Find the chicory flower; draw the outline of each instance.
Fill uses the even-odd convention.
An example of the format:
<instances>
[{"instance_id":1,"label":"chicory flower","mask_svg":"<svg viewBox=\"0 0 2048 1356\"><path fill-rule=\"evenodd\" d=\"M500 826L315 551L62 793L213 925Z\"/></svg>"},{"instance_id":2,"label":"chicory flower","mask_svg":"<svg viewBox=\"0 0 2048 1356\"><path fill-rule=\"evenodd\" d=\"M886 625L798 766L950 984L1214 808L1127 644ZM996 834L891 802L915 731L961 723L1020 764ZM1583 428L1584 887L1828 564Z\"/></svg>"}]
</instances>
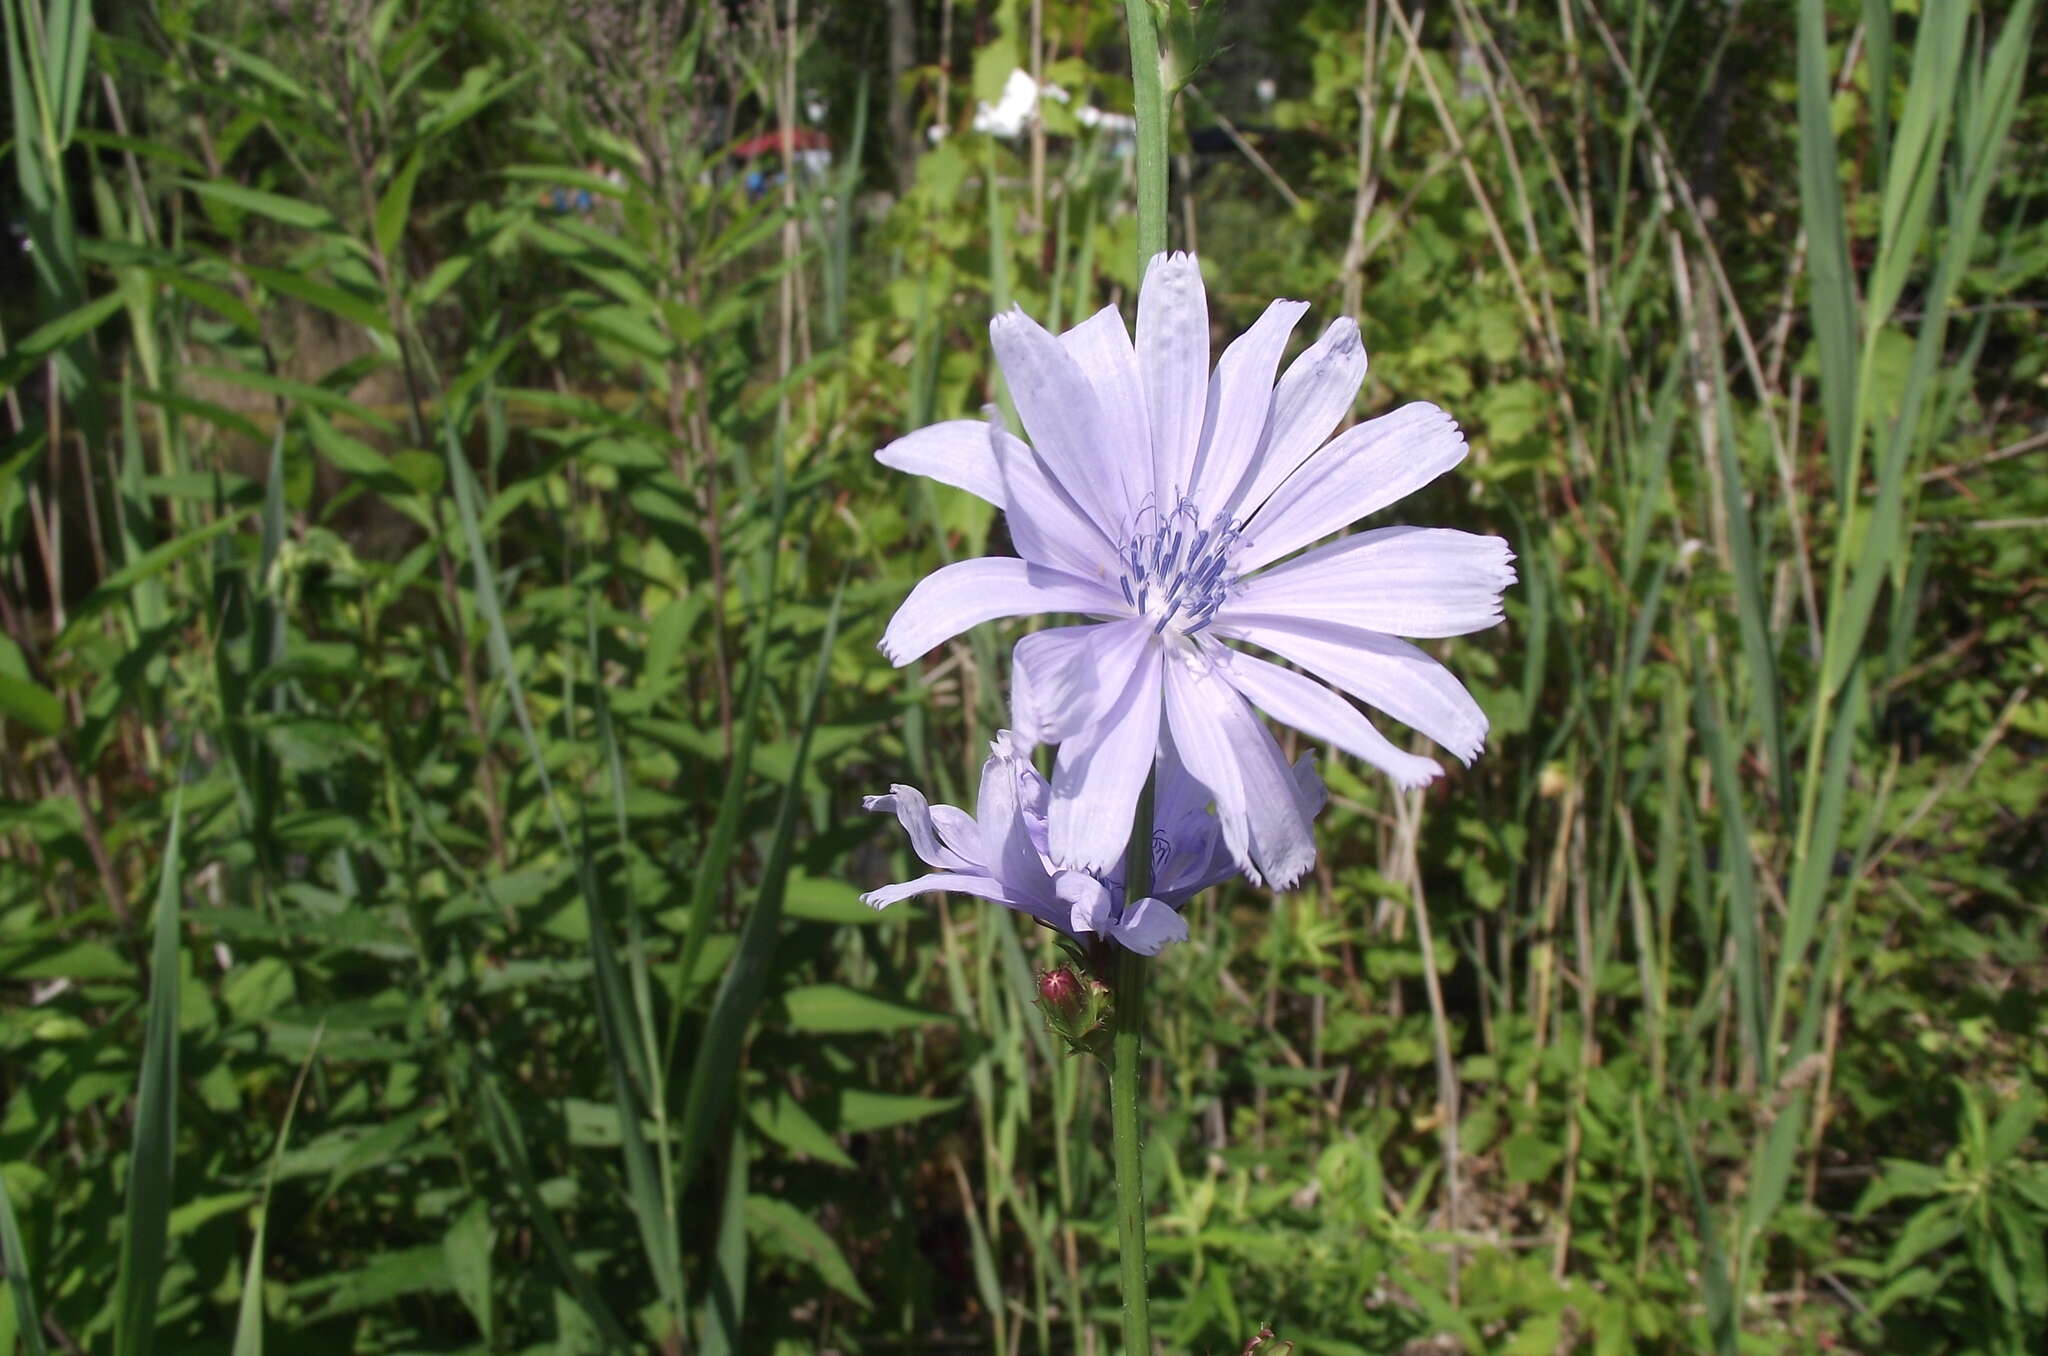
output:
<instances>
[{"instance_id":1,"label":"chicory flower","mask_svg":"<svg viewBox=\"0 0 2048 1356\"><path fill-rule=\"evenodd\" d=\"M948 805L932 805L916 788L900 784L863 802L867 810L895 814L929 873L862 894L862 901L878 909L917 893L952 891L990 900L1031 916L1073 938L1102 935L1131 950L1148 955L1189 935L1180 909L1193 895L1236 874L1237 869L1205 790L1188 776L1169 745L1160 750L1152 844L1154 893L1135 901L1126 900L1121 855L1113 870L1095 872L1059 867L1048 850L1048 807L1054 796L1022 744L1007 731L998 734L984 763L975 813ZM1288 792L1293 808L1306 820L1315 817L1326 795L1308 754L1290 770Z\"/></svg>"},{"instance_id":2,"label":"chicory flower","mask_svg":"<svg viewBox=\"0 0 2048 1356\"><path fill-rule=\"evenodd\" d=\"M900 667L971 626L1000 617L1072 612L1095 620L1028 634L1015 647L1012 721L1022 739L1059 744L1047 814L1050 860L1065 868L1097 874L1117 863L1154 753L1169 738L1193 780L1208 792L1231 862L1253 879L1291 885L1314 861L1314 847L1279 747L1252 708L1377 766L1406 788L1439 776L1437 763L1395 747L1346 697L1355 698L1413 727L1469 764L1482 747L1488 721L1466 689L1444 666L1404 639L1476 632L1501 620L1501 592L1516 578L1504 539L1443 529L1388 527L1349 536L1284 559L1415 491L1462 461L1467 446L1454 420L1433 404L1413 403L1329 437L1356 397L1368 362L1355 323L1341 317L1274 382L1282 352L1307 303L1279 300L1210 367L1206 296L1195 258L1178 253L1154 258L1140 290L1136 343L1112 306L1056 338L1016 308L991 322L992 343L1030 442L974 419L943 422L899 439L877 453L884 464L966 489L1004 510L1019 557L951 563L921 581L891 620L880 647ZM1288 668L1225 642L1254 646L1296 667Z\"/></svg>"}]
</instances>

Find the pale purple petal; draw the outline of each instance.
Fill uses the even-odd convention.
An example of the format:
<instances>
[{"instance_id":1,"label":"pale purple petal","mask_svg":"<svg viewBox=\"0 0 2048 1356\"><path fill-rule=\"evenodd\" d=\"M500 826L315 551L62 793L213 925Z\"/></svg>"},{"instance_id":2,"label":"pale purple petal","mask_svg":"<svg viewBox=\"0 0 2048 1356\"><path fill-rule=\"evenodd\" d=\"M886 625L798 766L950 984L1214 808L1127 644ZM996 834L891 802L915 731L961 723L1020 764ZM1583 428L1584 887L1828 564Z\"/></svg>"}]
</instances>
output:
<instances>
[{"instance_id":1,"label":"pale purple petal","mask_svg":"<svg viewBox=\"0 0 2048 1356\"><path fill-rule=\"evenodd\" d=\"M1061 744L1055 766L1048 817L1050 854L1063 867L1101 872L1113 870L1124 854L1139 793L1153 768L1160 727L1160 646L1147 644L1114 703L1093 728Z\"/></svg>"},{"instance_id":2,"label":"pale purple petal","mask_svg":"<svg viewBox=\"0 0 2048 1356\"><path fill-rule=\"evenodd\" d=\"M1003 486L989 443L989 426L980 421L963 419L940 422L897 439L876 452L876 459L885 466L926 477L970 492L1000 508L1005 506Z\"/></svg>"},{"instance_id":3,"label":"pale purple petal","mask_svg":"<svg viewBox=\"0 0 2048 1356\"><path fill-rule=\"evenodd\" d=\"M1275 389L1271 419L1257 460L1241 491L1227 508L1233 518L1255 511L1325 441L1351 407L1367 370L1367 357L1355 321L1341 317L1329 325L1322 336L1287 368Z\"/></svg>"},{"instance_id":4,"label":"pale purple petal","mask_svg":"<svg viewBox=\"0 0 2048 1356\"><path fill-rule=\"evenodd\" d=\"M988 426L987 438L1004 491L1009 531L1021 557L1090 579L1114 579L1117 566L1114 543L1058 482L1031 446L994 423Z\"/></svg>"},{"instance_id":5,"label":"pale purple petal","mask_svg":"<svg viewBox=\"0 0 2048 1356\"><path fill-rule=\"evenodd\" d=\"M1120 694L1144 647L1152 640L1151 628L1141 620L1129 620L1041 630L1019 639L1013 653L1013 720L1034 742L1058 743L1092 726L1101 717L1107 704Z\"/></svg>"},{"instance_id":6,"label":"pale purple petal","mask_svg":"<svg viewBox=\"0 0 2048 1356\"><path fill-rule=\"evenodd\" d=\"M1187 772L1173 738L1162 739L1155 793L1153 894L1177 905L1198 891L1238 873L1235 861L1225 846L1217 817L1209 810L1213 794Z\"/></svg>"},{"instance_id":7,"label":"pale purple petal","mask_svg":"<svg viewBox=\"0 0 2048 1356\"><path fill-rule=\"evenodd\" d=\"M1401 526L1374 530L1335 541L1242 581L1218 616L1226 622L1251 623L1270 613L1344 622L1382 633L1410 637L1446 637L1490 628L1502 619L1501 591L1516 581L1512 553L1504 539L1454 530Z\"/></svg>"},{"instance_id":8,"label":"pale purple petal","mask_svg":"<svg viewBox=\"0 0 2048 1356\"><path fill-rule=\"evenodd\" d=\"M977 558L945 566L922 579L889 622L879 648L898 668L915 660L939 644L977 624L998 618L1054 612L1097 612L1122 610L1121 599L1099 585L1058 570L1012 558Z\"/></svg>"},{"instance_id":9,"label":"pale purple petal","mask_svg":"<svg viewBox=\"0 0 2048 1356\"><path fill-rule=\"evenodd\" d=\"M1217 624L1211 633L1256 644L1296 664L1327 683L1423 733L1469 765L1483 747L1488 721L1467 690L1443 665L1406 641L1336 622L1276 617L1253 625Z\"/></svg>"},{"instance_id":10,"label":"pale purple petal","mask_svg":"<svg viewBox=\"0 0 2048 1356\"><path fill-rule=\"evenodd\" d=\"M1174 907L1180 907L1187 899L1238 874L1238 868L1223 843L1217 820L1204 809L1199 820L1182 822L1179 830L1188 836L1186 843L1168 840L1167 857L1155 874L1154 893ZM1312 823L1327 802L1327 791L1315 769L1315 753L1305 752L1291 768L1295 799L1304 820Z\"/></svg>"},{"instance_id":11,"label":"pale purple petal","mask_svg":"<svg viewBox=\"0 0 2048 1356\"><path fill-rule=\"evenodd\" d=\"M1207 417L1192 492L1195 502L1205 506L1223 504L1237 488L1259 452L1273 407L1275 371L1295 324L1308 309L1307 302L1278 300L1271 303L1256 323L1226 348L1210 381L1207 399Z\"/></svg>"},{"instance_id":12,"label":"pale purple petal","mask_svg":"<svg viewBox=\"0 0 2048 1356\"><path fill-rule=\"evenodd\" d=\"M1089 656L1092 637L1105 623L1051 628L1035 631L1019 639L1012 652L1011 717L1013 731L1033 744L1055 743L1091 721L1076 718L1084 712L1092 716L1094 703L1084 699L1098 695L1085 687L1092 672Z\"/></svg>"},{"instance_id":13,"label":"pale purple petal","mask_svg":"<svg viewBox=\"0 0 2048 1356\"><path fill-rule=\"evenodd\" d=\"M1301 815L1291 771L1274 740L1223 675L1214 671L1202 656L1191 652L1174 655L1165 666L1165 710L1173 741L1191 776L1207 787L1214 798L1221 832L1234 860L1256 884L1263 878L1278 888L1290 887L1314 862L1315 850L1307 821Z\"/></svg>"},{"instance_id":14,"label":"pale purple petal","mask_svg":"<svg viewBox=\"0 0 2048 1356\"><path fill-rule=\"evenodd\" d=\"M935 824L933 811L922 792L912 786L894 784L889 794L864 797L863 807L874 812L894 814L910 838L913 849L926 865L949 870L974 870L975 865L971 858L945 843ZM939 807L960 814L954 807Z\"/></svg>"},{"instance_id":15,"label":"pale purple petal","mask_svg":"<svg viewBox=\"0 0 2048 1356\"><path fill-rule=\"evenodd\" d=\"M1052 882L1032 842L1020 805L1020 783L1012 759L997 753L986 760L977 805L981 860L1003 885L1012 900L1028 903L1041 916L1055 904Z\"/></svg>"},{"instance_id":16,"label":"pale purple petal","mask_svg":"<svg viewBox=\"0 0 2048 1356\"><path fill-rule=\"evenodd\" d=\"M1442 770L1435 761L1402 751L1379 732L1349 701L1316 681L1249 654L1234 652L1219 666L1237 690L1277 721L1361 759L1388 774L1403 789L1423 785L1439 776ZM1317 778L1314 789L1320 797L1321 785Z\"/></svg>"},{"instance_id":17,"label":"pale purple petal","mask_svg":"<svg viewBox=\"0 0 2048 1356\"><path fill-rule=\"evenodd\" d=\"M1401 499L1456 465L1466 455L1466 443L1454 420L1434 405L1417 401L1346 431L1314 454L1280 486L1250 520L1244 534L1245 545L1232 565L1242 576Z\"/></svg>"},{"instance_id":18,"label":"pale purple petal","mask_svg":"<svg viewBox=\"0 0 2048 1356\"><path fill-rule=\"evenodd\" d=\"M1112 934L1118 942L1135 953L1148 956L1155 955L1168 944L1185 941L1190 933L1185 918L1159 899L1147 896L1126 907L1122 919L1113 926Z\"/></svg>"},{"instance_id":19,"label":"pale purple petal","mask_svg":"<svg viewBox=\"0 0 2048 1356\"><path fill-rule=\"evenodd\" d=\"M1010 693L1011 737L1028 752L1042 742L1036 732L1047 724L1048 718L1045 714L1045 704L1040 698L1030 670L1015 660L1013 653Z\"/></svg>"},{"instance_id":20,"label":"pale purple petal","mask_svg":"<svg viewBox=\"0 0 2048 1356\"><path fill-rule=\"evenodd\" d=\"M1317 817L1328 802L1328 791L1316 769L1316 757L1313 750L1302 754L1296 761L1293 768L1298 803L1301 807L1305 817L1312 821Z\"/></svg>"},{"instance_id":21,"label":"pale purple petal","mask_svg":"<svg viewBox=\"0 0 2048 1356\"><path fill-rule=\"evenodd\" d=\"M1142 449L1113 446L1103 441L1107 424L1090 381L1056 338L1019 309L1013 308L991 321L991 341L1018 413L1034 448L1054 477L1105 533L1115 537L1131 515L1132 505L1125 496L1120 464L1142 455Z\"/></svg>"},{"instance_id":22,"label":"pale purple petal","mask_svg":"<svg viewBox=\"0 0 2048 1356\"><path fill-rule=\"evenodd\" d=\"M1060 345L1074 358L1095 393L1103 421L1100 435L1103 446L1115 450L1114 467L1124 486L1124 501L1133 506L1144 503L1151 486L1151 436L1135 349L1120 312L1112 304L1059 336Z\"/></svg>"},{"instance_id":23,"label":"pale purple petal","mask_svg":"<svg viewBox=\"0 0 2048 1356\"><path fill-rule=\"evenodd\" d=\"M943 844L964 860L973 862L982 860L981 847L981 835L973 816L958 807L942 804L930 806L931 819Z\"/></svg>"},{"instance_id":24,"label":"pale purple petal","mask_svg":"<svg viewBox=\"0 0 2048 1356\"><path fill-rule=\"evenodd\" d=\"M1109 891L1099 880L1085 872L1069 870L1060 872L1054 885L1058 898L1069 907L1068 930L1077 935L1106 933L1113 927L1112 902Z\"/></svg>"},{"instance_id":25,"label":"pale purple petal","mask_svg":"<svg viewBox=\"0 0 2048 1356\"><path fill-rule=\"evenodd\" d=\"M879 887L860 896L862 902L876 909L882 909L899 900L923 893L962 893L1014 907L1020 907L1007 898L1000 883L989 877L970 873L934 872L903 882Z\"/></svg>"},{"instance_id":26,"label":"pale purple petal","mask_svg":"<svg viewBox=\"0 0 2048 1356\"><path fill-rule=\"evenodd\" d=\"M1140 290L1136 345L1152 439L1153 507L1167 513L1189 489L1207 407L1210 347L1206 295L1198 263L1192 255L1177 252L1155 256L1148 265Z\"/></svg>"}]
</instances>

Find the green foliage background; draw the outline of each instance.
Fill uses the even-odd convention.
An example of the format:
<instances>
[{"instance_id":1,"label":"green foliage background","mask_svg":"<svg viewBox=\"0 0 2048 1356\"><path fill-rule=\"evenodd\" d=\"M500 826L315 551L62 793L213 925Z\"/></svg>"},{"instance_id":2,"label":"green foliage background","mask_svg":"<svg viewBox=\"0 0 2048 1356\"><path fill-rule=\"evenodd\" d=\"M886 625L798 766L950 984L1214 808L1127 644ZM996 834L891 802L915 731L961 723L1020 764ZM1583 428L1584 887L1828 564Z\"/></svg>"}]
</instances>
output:
<instances>
[{"instance_id":1,"label":"green foliage background","mask_svg":"<svg viewBox=\"0 0 2048 1356\"><path fill-rule=\"evenodd\" d=\"M961 801L1001 713L1007 635L986 629L899 673L872 646L916 577L1007 540L985 505L873 464L892 436L1002 400L983 327L1013 301L1055 328L1132 293L1129 160L1077 110L1129 108L1119 7L1071 0L619 4L413 0L130 5L4 0L11 254L0 268L0 1351L1102 1351L1116 1332L1106 1104L1097 1067L1060 1053L1028 1002L1050 939L965 899L864 910L854 895L907 870L895 833L857 801L899 779ZM1239 1352L1268 1323L1299 1352L2038 1351L2048 1336L2048 1042L2044 318L2047 99L2033 5L1789 4L1211 2L1193 24L1170 2L1180 65L1173 232L1202 255L1220 342L1281 295L1360 320L1373 363L1356 415L1433 399L1466 426L1472 458L1400 515L1506 534L1520 556L1507 625L1445 650L1494 720L1480 763L1410 797L1334 759L1315 880L1281 898L1235 886L1203 901L1155 980L1150 1175L1156 1318L1169 1351ZM1036 134L1004 142L969 126L1018 66L1066 89ZM788 180L738 142L815 122L837 156Z\"/></svg>"}]
</instances>

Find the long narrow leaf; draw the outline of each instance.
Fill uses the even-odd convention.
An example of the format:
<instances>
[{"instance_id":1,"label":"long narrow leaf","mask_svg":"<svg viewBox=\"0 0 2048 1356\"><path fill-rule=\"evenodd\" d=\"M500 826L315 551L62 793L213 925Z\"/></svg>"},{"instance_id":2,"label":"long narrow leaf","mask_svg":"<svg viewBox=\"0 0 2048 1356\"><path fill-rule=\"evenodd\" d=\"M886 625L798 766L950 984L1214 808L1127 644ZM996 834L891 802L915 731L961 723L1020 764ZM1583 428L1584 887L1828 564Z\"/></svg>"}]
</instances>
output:
<instances>
[{"instance_id":1,"label":"long narrow leaf","mask_svg":"<svg viewBox=\"0 0 2048 1356\"><path fill-rule=\"evenodd\" d=\"M15 1320L25 1356L45 1356L41 1328L41 1312L31 1271L4 1180L0 1177L0 1268L4 1270L13 1304Z\"/></svg>"},{"instance_id":2,"label":"long narrow leaf","mask_svg":"<svg viewBox=\"0 0 2048 1356\"><path fill-rule=\"evenodd\" d=\"M736 950L714 998L711 1014L694 1055L680 1124L677 1169L679 1179L687 1183L715 1125L731 1096L743 1037L759 1000L777 941L803 779L838 626L843 587L835 593L818 646L819 659L805 700L792 774L782 793L773 836L755 902L742 926Z\"/></svg>"},{"instance_id":3,"label":"long narrow leaf","mask_svg":"<svg viewBox=\"0 0 2048 1356\"><path fill-rule=\"evenodd\" d=\"M281 1163L290 1140L291 1127L306 1081L312 1070L326 1026L324 1021L315 1029L285 1110L266 1174L262 1195L256 1208L256 1222L245 1271L231 1356L263 1356L263 1272L265 1257L268 1209Z\"/></svg>"},{"instance_id":4,"label":"long narrow leaf","mask_svg":"<svg viewBox=\"0 0 2048 1356\"><path fill-rule=\"evenodd\" d=\"M179 924L182 873L182 785L175 795L157 894L151 973L134 1132L125 1191L125 1225L116 1290L115 1351L118 1356L145 1356L153 1346L174 1184L180 995Z\"/></svg>"}]
</instances>

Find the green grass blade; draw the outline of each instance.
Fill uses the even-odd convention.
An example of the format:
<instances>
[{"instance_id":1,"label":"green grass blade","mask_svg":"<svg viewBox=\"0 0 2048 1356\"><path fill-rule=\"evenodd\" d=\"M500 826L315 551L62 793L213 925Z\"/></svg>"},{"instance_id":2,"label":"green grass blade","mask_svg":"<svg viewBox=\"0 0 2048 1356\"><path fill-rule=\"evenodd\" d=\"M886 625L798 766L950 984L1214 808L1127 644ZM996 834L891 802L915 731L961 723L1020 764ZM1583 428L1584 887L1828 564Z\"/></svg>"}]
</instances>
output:
<instances>
[{"instance_id":1,"label":"green grass blade","mask_svg":"<svg viewBox=\"0 0 2048 1356\"><path fill-rule=\"evenodd\" d=\"M786 481L780 466L782 454L778 440L767 540L759 555L759 602L750 651L748 676L737 719L731 764L707 845L693 875L691 899L683 943L677 960L676 993L686 995L710 935L712 916L737 841L757 733L777 596L776 580L787 501ZM680 1034L684 1005L678 1002L665 1042L664 1067L672 1065Z\"/></svg>"},{"instance_id":2,"label":"green grass blade","mask_svg":"<svg viewBox=\"0 0 2048 1356\"><path fill-rule=\"evenodd\" d=\"M482 1105L486 1135L499 1159L511 1176L514 1186L545 1248L574 1297L611 1349L621 1351L635 1349L619 1321L577 1261L563 1227L542 1196L540 1186L516 1120L493 1076L478 1066L473 1085L477 1099Z\"/></svg>"},{"instance_id":3,"label":"green grass blade","mask_svg":"<svg viewBox=\"0 0 2048 1356\"><path fill-rule=\"evenodd\" d=\"M1699 1232L1700 1257L1699 1264L1709 1336L1717 1356L1739 1356L1739 1319L1734 1287L1693 1149L1688 1134L1676 1135L1682 1153L1686 1178L1694 1206Z\"/></svg>"},{"instance_id":4,"label":"green grass blade","mask_svg":"<svg viewBox=\"0 0 2048 1356\"><path fill-rule=\"evenodd\" d=\"M179 938L182 867L182 789L175 795L158 888L150 983L133 1140L125 1192L125 1225L116 1290L115 1356L144 1356L153 1348L160 1286L164 1270L174 1178L180 989Z\"/></svg>"},{"instance_id":5,"label":"green grass blade","mask_svg":"<svg viewBox=\"0 0 2048 1356\"><path fill-rule=\"evenodd\" d=\"M720 1212L718 1233L703 1311L701 1356L729 1356L739 1350L745 1309L747 1242L745 1213L748 1191L747 1145L743 1125L736 1118Z\"/></svg>"},{"instance_id":6,"label":"green grass blade","mask_svg":"<svg viewBox=\"0 0 2048 1356\"><path fill-rule=\"evenodd\" d=\"M1766 989L1753 858L1738 766L1738 751L1727 732L1714 679L1703 676L1696 695L1696 721L1712 773L1722 834L1722 857L1719 874L1726 880L1728 891L1727 925L1735 947L1734 978L1741 1042L1762 1083L1770 1082L1775 1061L1763 1040L1764 1025L1763 996Z\"/></svg>"},{"instance_id":7,"label":"green grass blade","mask_svg":"<svg viewBox=\"0 0 2048 1356\"><path fill-rule=\"evenodd\" d=\"M646 1082L633 1078L634 1024L629 988L617 958L591 866L587 834L581 842L571 838L523 692L498 591L496 572L483 538L478 511L479 491L450 423L445 423L449 469L464 537L468 546L476 607L486 623L487 645L497 677L503 682L565 855L572 863L585 906L600 1021L619 1119L630 1197L648 1260L675 1322L681 1325L684 1301L679 1248L663 1188L642 1130Z\"/></svg>"},{"instance_id":8,"label":"green grass blade","mask_svg":"<svg viewBox=\"0 0 2048 1356\"><path fill-rule=\"evenodd\" d=\"M629 1196L649 1263L674 1321L680 1330L685 1302L678 1242L665 1190L641 1125L648 1114L646 1082L633 1076L636 1025L629 986L615 949L589 861L587 830L581 851L576 853L576 873L583 893L599 1019L621 1133L621 1147L626 1166Z\"/></svg>"},{"instance_id":9,"label":"green grass blade","mask_svg":"<svg viewBox=\"0 0 2048 1356\"><path fill-rule=\"evenodd\" d=\"M1836 141L1831 120L1831 91L1823 0L1801 0L1798 21L1798 113L1801 204L1808 245L1811 318L1819 350L1821 399L1830 457L1838 484L1853 494L1848 482L1858 413L1856 308L1844 216Z\"/></svg>"},{"instance_id":10,"label":"green grass blade","mask_svg":"<svg viewBox=\"0 0 2048 1356\"><path fill-rule=\"evenodd\" d=\"M764 590L749 659L749 672L739 712L730 767L707 845L695 871L683 944L677 961L677 993L686 993L711 930L712 914L736 844L756 738L774 609L774 562L772 549L763 570ZM680 1004L665 1045L671 1059L680 1033Z\"/></svg>"},{"instance_id":11,"label":"green grass blade","mask_svg":"<svg viewBox=\"0 0 2048 1356\"><path fill-rule=\"evenodd\" d=\"M325 1027L324 1021L314 1031L306 1058L300 1070L287 1103L257 1209L255 1227L239 1302L232 1356L263 1356L263 1279L268 1209L279 1168L290 1140L291 1126L308 1077L312 1070Z\"/></svg>"},{"instance_id":12,"label":"green grass blade","mask_svg":"<svg viewBox=\"0 0 2048 1356\"><path fill-rule=\"evenodd\" d=\"M0 1177L0 1269L4 1269L13 1303L14 1314L24 1356L45 1356L40 1319L41 1312L33 1279L4 1179Z\"/></svg>"},{"instance_id":13,"label":"green grass blade","mask_svg":"<svg viewBox=\"0 0 2048 1356\"><path fill-rule=\"evenodd\" d=\"M677 1165L678 1179L687 1183L734 1088L734 1075L744 1034L763 990L777 940L803 782L838 627L844 584L835 592L818 647L819 659L804 701L801 725L789 780L784 787L757 897L741 928L736 951L716 991L710 1016L694 1055L680 1123Z\"/></svg>"},{"instance_id":14,"label":"green grass blade","mask_svg":"<svg viewBox=\"0 0 2048 1356\"><path fill-rule=\"evenodd\" d=\"M1753 718L1762 735L1780 805L1792 804L1792 777L1786 745L1777 659L1771 636L1764 579L1758 561L1758 542L1748 511L1736 443L1735 414L1725 372L1718 362L1712 364L1716 406L1717 455L1730 542L1733 579L1744 664L1750 679Z\"/></svg>"},{"instance_id":15,"label":"green grass blade","mask_svg":"<svg viewBox=\"0 0 2048 1356\"><path fill-rule=\"evenodd\" d=\"M1794 865L1787 901L1787 914L1773 994L1768 1042L1775 1048L1782 1038L1793 978L1819 924L1829 884L1835 877L1835 858L1840 844L1848 786L1867 707L1867 684L1858 665L1845 688L1838 722L1832 731L1823 768L1814 833L1806 851ZM1789 1055L1796 1060L1802 1051Z\"/></svg>"}]
</instances>

